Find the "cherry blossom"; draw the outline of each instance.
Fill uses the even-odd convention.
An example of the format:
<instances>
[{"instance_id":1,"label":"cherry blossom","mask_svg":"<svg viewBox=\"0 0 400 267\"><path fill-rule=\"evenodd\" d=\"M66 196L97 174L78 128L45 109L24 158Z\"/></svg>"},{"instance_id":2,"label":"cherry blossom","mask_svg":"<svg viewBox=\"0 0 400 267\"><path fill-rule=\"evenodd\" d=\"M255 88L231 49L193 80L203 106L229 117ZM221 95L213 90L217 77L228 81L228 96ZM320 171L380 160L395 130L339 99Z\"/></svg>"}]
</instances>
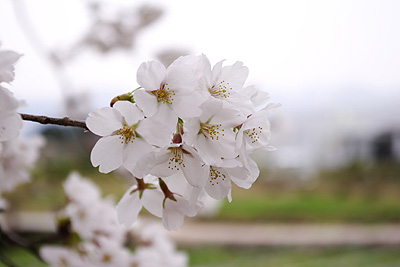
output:
<instances>
[{"instance_id":1,"label":"cherry blossom","mask_svg":"<svg viewBox=\"0 0 400 267\"><path fill-rule=\"evenodd\" d=\"M162 220L164 227L168 230L176 230L182 227L184 223L185 216L192 217L196 215L204 206L202 202L197 199L201 191L194 187L189 184L184 176L182 172L178 172L168 178L168 186L164 181L160 179L160 186L165 196L163 207Z\"/></svg>"},{"instance_id":2,"label":"cherry blossom","mask_svg":"<svg viewBox=\"0 0 400 267\"><path fill-rule=\"evenodd\" d=\"M218 164L222 163L222 158L234 158L238 155L235 142L235 135L233 128L242 123L245 119L245 118L240 111L232 109L225 109L220 101L208 101L202 106L203 112L200 117L191 119L184 123L185 132L183 136L183 140L190 145L193 145L197 150L202 159L208 164Z\"/></svg>"},{"instance_id":3,"label":"cherry blossom","mask_svg":"<svg viewBox=\"0 0 400 267\"><path fill-rule=\"evenodd\" d=\"M227 197L230 202L232 183L244 188L250 188L260 174L256 163L250 156L254 151L274 149L269 143L271 133L268 116L279 104L267 104L269 97L267 93L245 85L249 69L239 62L224 67L222 60L212 68L209 60L205 55L180 57L166 68L160 63L155 61L144 62L138 69L137 80L141 87L128 94L127 98L115 98L112 106L92 112L87 120L88 128L102 137L92 150L91 160L94 166L100 166L100 172L108 172L122 166L133 174L138 183L130 187L117 206L119 222L131 226L137 219L140 210L144 207L154 215L162 218L164 227L169 230L175 230L183 226L184 218L195 216L203 207L203 201L207 196L217 200ZM141 142L142 146L134 146L135 142ZM121 145L117 138L122 139Z\"/></svg>"},{"instance_id":4,"label":"cherry blossom","mask_svg":"<svg viewBox=\"0 0 400 267\"><path fill-rule=\"evenodd\" d=\"M277 108L281 105L279 104L269 104L264 108L260 110L249 116L243 124L239 126L239 131L237 135L237 141L238 147L246 146L243 148L249 153L261 149L270 151L276 149L268 144L269 142L271 134L270 128L270 124L267 117Z\"/></svg>"},{"instance_id":5,"label":"cherry blossom","mask_svg":"<svg viewBox=\"0 0 400 267\"><path fill-rule=\"evenodd\" d=\"M14 65L20 57L21 55L15 52L11 51L4 50L0 50L0 83L3 82L9 83L10 82L14 79ZM0 45L1 47L1 42Z\"/></svg>"},{"instance_id":6,"label":"cherry blossom","mask_svg":"<svg viewBox=\"0 0 400 267\"><path fill-rule=\"evenodd\" d=\"M143 62L137 73L137 81L143 89L135 91L134 95L134 99L138 105L143 111L146 116L153 117L167 126L174 128L179 118L187 118L199 116L202 110L199 107L203 100L195 89L196 81L191 70L191 66L184 64L171 64L167 69L160 63L156 61Z\"/></svg>"},{"instance_id":7,"label":"cherry blossom","mask_svg":"<svg viewBox=\"0 0 400 267\"><path fill-rule=\"evenodd\" d=\"M94 133L102 137L93 148L91 155L91 161L94 167L100 166L99 169L100 172L107 173L123 166L129 171L135 174L135 170L136 162L144 155L152 151L152 147L143 137L141 133L142 127L150 127L141 123L144 121L144 115L136 105L127 101L119 101L112 107L105 107L91 112L86 120L87 127Z\"/></svg>"},{"instance_id":8,"label":"cherry blossom","mask_svg":"<svg viewBox=\"0 0 400 267\"><path fill-rule=\"evenodd\" d=\"M140 267L151 266L173 266L182 267L187 265L187 256L181 252L177 252L173 243L169 240L160 224L156 225L136 221L132 226L128 228L118 223L115 209L112 200L100 198L100 191L96 185L76 173L71 173L64 184L64 188L70 201L61 215L64 221L68 220L71 224L71 232L78 234L78 241L64 245L46 245L41 247L40 252L41 257L51 266L88 267L112 267L116 266L125 267L136 266ZM126 246L131 236L134 236L135 250L131 250ZM146 182L154 182L156 177L148 177ZM148 191L157 190L146 188L141 196L145 196ZM162 197L158 203L162 209ZM86 193L89 197L79 196Z\"/></svg>"},{"instance_id":9,"label":"cherry blossom","mask_svg":"<svg viewBox=\"0 0 400 267\"><path fill-rule=\"evenodd\" d=\"M20 129L22 128L23 124L21 116L17 113L17 109L20 105L11 92L7 89L1 86L0 87L0 142L6 141L16 137L19 133Z\"/></svg>"},{"instance_id":10,"label":"cherry blossom","mask_svg":"<svg viewBox=\"0 0 400 267\"><path fill-rule=\"evenodd\" d=\"M17 186L30 180L30 171L34 166L39 157L39 150L44 144L43 138L39 137L26 138L18 137L2 143L0 149L0 201L2 192L10 192ZM6 208L6 203L3 199L3 208Z\"/></svg>"},{"instance_id":11,"label":"cherry blossom","mask_svg":"<svg viewBox=\"0 0 400 267\"><path fill-rule=\"evenodd\" d=\"M207 57L204 56L201 66L203 66L203 75L199 81L199 88L203 95L207 95L215 100L222 101L226 107L238 109L247 113L251 111L252 104L248 95L242 92L243 87L248 75L248 68L244 66L242 62L237 62L232 65L222 67L223 61L218 62L211 70L211 65Z\"/></svg>"},{"instance_id":12,"label":"cherry blossom","mask_svg":"<svg viewBox=\"0 0 400 267\"><path fill-rule=\"evenodd\" d=\"M16 137L23 125L22 120L20 116L17 112L18 107L21 106L19 102L8 89L1 86L1 82L9 83L13 81L14 77L14 65L18 59L19 59L20 55L12 51L8 51L0 50L0 142L6 141Z\"/></svg>"},{"instance_id":13,"label":"cherry blossom","mask_svg":"<svg viewBox=\"0 0 400 267\"><path fill-rule=\"evenodd\" d=\"M129 188L119 202L117 206L118 219L120 223L124 224L126 226L131 226L135 222L142 207L145 207L149 212L158 217L162 217L162 203L164 195L162 193L157 183L158 182L156 177L149 175L142 179L137 179L137 184Z\"/></svg>"},{"instance_id":14,"label":"cherry blossom","mask_svg":"<svg viewBox=\"0 0 400 267\"><path fill-rule=\"evenodd\" d=\"M178 132L174 137L176 143L172 143L167 147L160 149L153 153L154 159L151 160L152 166L149 173L158 177L168 177L178 172L182 172L189 183L193 186L203 188L205 184L207 173L207 168L195 149L182 142L181 136Z\"/></svg>"}]
</instances>

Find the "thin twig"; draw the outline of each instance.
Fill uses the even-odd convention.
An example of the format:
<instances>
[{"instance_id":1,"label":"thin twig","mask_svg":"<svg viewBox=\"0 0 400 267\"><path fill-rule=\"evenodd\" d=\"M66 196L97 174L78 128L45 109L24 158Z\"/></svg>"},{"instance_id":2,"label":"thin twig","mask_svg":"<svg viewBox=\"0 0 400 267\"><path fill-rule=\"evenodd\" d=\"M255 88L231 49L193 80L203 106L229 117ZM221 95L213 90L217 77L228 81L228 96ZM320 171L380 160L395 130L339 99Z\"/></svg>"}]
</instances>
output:
<instances>
[{"instance_id":1,"label":"thin twig","mask_svg":"<svg viewBox=\"0 0 400 267\"><path fill-rule=\"evenodd\" d=\"M51 124L63 126L68 126L84 128L84 129L88 130L88 129L85 122L83 121L73 120L67 117L61 118L55 118L44 116L33 115L27 114L22 114L23 113L20 114L23 120L26 120L36 122L43 124Z\"/></svg>"}]
</instances>

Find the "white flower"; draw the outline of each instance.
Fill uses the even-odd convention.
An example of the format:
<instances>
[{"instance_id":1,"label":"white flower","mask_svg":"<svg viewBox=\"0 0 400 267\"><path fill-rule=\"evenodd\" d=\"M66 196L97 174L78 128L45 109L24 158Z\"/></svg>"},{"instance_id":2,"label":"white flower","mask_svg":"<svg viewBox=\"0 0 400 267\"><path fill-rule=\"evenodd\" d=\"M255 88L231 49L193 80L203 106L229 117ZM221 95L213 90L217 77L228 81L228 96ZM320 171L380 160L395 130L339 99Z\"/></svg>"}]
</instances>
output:
<instances>
[{"instance_id":1,"label":"white flower","mask_svg":"<svg viewBox=\"0 0 400 267\"><path fill-rule=\"evenodd\" d=\"M195 117L200 115L201 111L199 107L203 100L195 89L197 81L194 78L191 65L180 62L183 64L171 64L167 69L160 63L156 61L152 61L142 63L137 72L137 82L144 88L134 92L134 99L138 105L148 117L153 117L157 120L164 123L168 127L174 129L178 120L178 117L183 118Z\"/></svg>"},{"instance_id":2,"label":"white flower","mask_svg":"<svg viewBox=\"0 0 400 267\"><path fill-rule=\"evenodd\" d=\"M194 118L189 120L184 123L185 132L183 136L184 141L190 145L194 146L203 160L210 165L217 165L222 163L222 158L235 158L238 154L235 142L235 133L233 132L233 128L242 123L245 119L245 118L240 111L232 109L225 109L220 101L206 101L202 107L203 111L202 115L198 118Z\"/></svg>"},{"instance_id":3,"label":"white flower","mask_svg":"<svg viewBox=\"0 0 400 267\"><path fill-rule=\"evenodd\" d=\"M149 227L148 223L141 225L136 224L132 228L126 228L118 223L114 204L106 199L101 199L99 195L99 189L87 180L76 173L72 173L64 184L64 188L68 193L70 201L67 206L64 214L71 222L71 233L76 233L80 237L79 242L69 246L43 246L40 250L41 257L53 267L99 267L164 266L186 266L187 259L185 255L175 251L175 246L167 237L164 232L160 232L160 227ZM163 198L155 197L159 201L154 201L152 194L148 195L149 201L157 202L160 217ZM132 230L135 237L135 247L127 247L127 237L132 235ZM159 190L146 188L141 194L144 199L147 193ZM153 182L152 186L157 177L147 177L147 182ZM89 197L78 196L86 193ZM144 184L138 184L139 188ZM140 194L139 190L134 192Z\"/></svg>"},{"instance_id":4,"label":"white flower","mask_svg":"<svg viewBox=\"0 0 400 267\"><path fill-rule=\"evenodd\" d=\"M187 266L188 257L185 253L176 251L176 246L168 237L165 230L161 224L157 223L153 223L148 221L145 222L138 220L131 229L134 238L138 245L135 251L134 261L138 266L143 267L147 266L152 267L152 266L179 267Z\"/></svg>"},{"instance_id":5,"label":"white flower","mask_svg":"<svg viewBox=\"0 0 400 267\"><path fill-rule=\"evenodd\" d=\"M3 142L0 151L0 197L2 192L12 191L15 187L30 180L30 176L29 172L36 162L39 156L39 149L44 145L44 141L41 137L27 138L18 137L9 141Z\"/></svg>"},{"instance_id":6,"label":"white flower","mask_svg":"<svg viewBox=\"0 0 400 267\"><path fill-rule=\"evenodd\" d=\"M149 175L142 179L137 179L138 184L134 185L126 191L126 192L119 202L117 206L118 219L120 223L124 224L126 226L130 226L134 222L135 222L141 209L142 209L143 205L149 212L158 217L162 217L162 204L164 196L159 187L157 183L157 178L153 176Z\"/></svg>"},{"instance_id":7,"label":"white flower","mask_svg":"<svg viewBox=\"0 0 400 267\"><path fill-rule=\"evenodd\" d=\"M142 127L147 127L142 124L144 117L142 113L135 104L125 101L119 101L112 107L105 107L91 112L86 120L87 127L94 133L102 137L93 148L91 155L91 161L94 167L100 166L100 172L107 173L123 166L129 171L135 175L135 167L138 160L144 155L152 151L152 146L143 138L141 133Z\"/></svg>"},{"instance_id":8,"label":"white flower","mask_svg":"<svg viewBox=\"0 0 400 267\"><path fill-rule=\"evenodd\" d=\"M93 202L99 201L101 194L99 188L91 181L82 177L76 172L72 172L67 179L63 184L64 190L68 197L70 201L76 202L80 204L87 204Z\"/></svg>"},{"instance_id":9,"label":"white flower","mask_svg":"<svg viewBox=\"0 0 400 267\"><path fill-rule=\"evenodd\" d=\"M209 170L209 174L208 181L205 187L207 194L213 198L218 200L227 197L230 203L232 199L231 194L231 182L233 182L240 187L249 188L252 184L257 179L259 174L259 170L256 164L251 158L247 157L245 162L240 161L241 157L240 155L237 159L233 160L224 160L220 166L210 166Z\"/></svg>"},{"instance_id":10,"label":"white flower","mask_svg":"<svg viewBox=\"0 0 400 267\"><path fill-rule=\"evenodd\" d=\"M212 69L209 61L204 55L203 65L203 75L200 80L199 85L201 92L217 100L223 101L227 108L228 107L238 109L240 107L246 111L250 110L252 106L249 97L241 92L248 75L248 68L244 66L242 62L237 62L232 65L222 67L223 61L218 62Z\"/></svg>"},{"instance_id":11,"label":"white flower","mask_svg":"<svg viewBox=\"0 0 400 267\"><path fill-rule=\"evenodd\" d=\"M14 65L21 55L15 52L11 51L0 50L0 83L3 82L7 82L7 83L11 82L14 78Z\"/></svg>"},{"instance_id":12,"label":"white flower","mask_svg":"<svg viewBox=\"0 0 400 267\"><path fill-rule=\"evenodd\" d=\"M250 100L252 102L253 108L252 112L255 112L253 111L258 110L266 104L269 99L270 98L268 93L264 91L259 90L253 85L248 86L244 87L240 90L239 91L240 93L246 95Z\"/></svg>"},{"instance_id":13,"label":"white flower","mask_svg":"<svg viewBox=\"0 0 400 267\"><path fill-rule=\"evenodd\" d=\"M120 243L112 242L106 237L98 237L94 243L90 242L86 242L82 244L79 249L83 252L84 256L91 265L98 267L116 267L114 266L123 267L131 267L133 263L133 256L127 248L123 247Z\"/></svg>"},{"instance_id":14,"label":"white flower","mask_svg":"<svg viewBox=\"0 0 400 267\"><path fill-rule=\"evenodd\" d=\"M6 141L16 137L19 133L19 130L23 127L23 122L21 116L17 112L17 108L19 107L19 103L14 97L12 93L7 89L1 86L0 87L0 142Z\"/></svg>"},{"instance_id":15,"label":"white flower","mask_svg":"<svg viewBox=\"0 0 400 267\"><path fill-rule=\"evenodd\" d=\"M184 217L187 216L192 217L196 215L204 206L202 202L197 199L201 191L201 189L194 187L189 184L181 171L177 173L166 179L167 183L160 179L160 186L164 193L165 197L163 205L162 221L164 226L167 230L176 230L182 227L184 223Z\"/></svg>"},{"instance_id":16,"label":"white flower","mask_svg":"<svg viewBox=\"0 0 400 267\"><path fill-rule=\"evenodd\" d=\"M204 163L198 155L196 150L182 142L180 134L176 134L173 139L179 139L178 143L174 143L169 146L154 152L154 159L150 160L153 162L153 167L149 171L149 173L158 177L168 177L178 172L182 171L188 182L193 186L203 188L205 185L208 169L204 167Z\"/></svg>"},{"instance_id":17,"label":"white flower","mask_svg":"<svg viewBox=\"0 0 400 267\"><path fill-rule=\"evenodd\" d=\"M178 195L175 195L175 200L167 198L163 210L162 220L164 227L168 230L176 230L182 227L184 223L184 217L187 216L192 217L196 215L197 211L190 205L188 200Z\"/></svg>"},{"instance_id":18,"label":"white flower","mask_svg":"<svg viewBox=\"0 0 400 267\"><path fill-rule=\"evenodd\" d=\"M270 135L271 135L270 128L270 124L267 117L277 108L281 106L280 104L269 104L264 108L260 110L249 116L245 122L241 125L237 135L237 140L238 148L244 146L244 150L248 153L252 152L256 150L265 150L270 151L275 149L269 145Z\"/></svg>"},{"instance_id":19,"label":"white flower","mask_svg":"<svg viewBox=\"0 0 400 267\"><path fill-rule=\"evenodd\" d=\"M65 213L71 220L72 229L84 240L93 241L100 237L106 237L114 242L122 242L125 230L123 226L118 223L117 215L116 213L114 204L99 199L97 202L87 203L77 203L71 202L65 209Z\"/></svg>"},{"instance_id":20,"label":"white flower","mask_svg":"<svg viewBox=\"0 0 400 267\"><path fill-rule=\"evenodd\" d=\"M109 200L100 198L100 192L97 186L79 175L79 174L75 172L70 174L67 180L64 184L64 188L70 201L64 211L65 213L70 219L73 231L79 234L82 239L89 241L93 241L100 237L106 237L111 241L121 243L124 238L125 228L118 223L117 216L113 202Z\"/></svg>"},{"instance_id":21,"label":"white flower","mask_svg":"<svg viewBox=\"0 0 400 267\"><path fill-rule=\"evenodd\" d=\"M61 246L43 246L40 250L40 255L46 263L49 263L51 267L88 267L92 266L86 259L82 257L74 250Z\"/></svg>"}]
</instances>

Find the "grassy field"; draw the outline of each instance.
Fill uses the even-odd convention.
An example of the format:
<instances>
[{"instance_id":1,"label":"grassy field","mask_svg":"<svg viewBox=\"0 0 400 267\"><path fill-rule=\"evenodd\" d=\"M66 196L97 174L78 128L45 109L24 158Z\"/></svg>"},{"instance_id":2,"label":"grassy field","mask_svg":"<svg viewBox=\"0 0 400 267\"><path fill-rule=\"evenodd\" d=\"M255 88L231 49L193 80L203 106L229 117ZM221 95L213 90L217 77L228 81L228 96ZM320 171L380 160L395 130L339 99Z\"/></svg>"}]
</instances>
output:
<instances>
[{"instance_id":1,"label":"grassy field","mask_svg":"<svg viewBox=\"0 0 400 267\"><path fill-rule=\"evenodd\" d=\"M233 200L230 204L225 200L218 215L210 220L244 222L263 222L267 223L292 222L318 222L322 223L341 222L376 223L400 222L400 168L396 162L389 165L351 165L338 170L321 172L314 180L303 182L292 180L281 173L271 179L271 173L263 171L260 178L251 189L245 190L235 187L232 192ZM333 247L329 248L285 247L246 247L199 246L197 247L183 247L179 249L189 252L190 266L200 267L263 266L315 267L320 266L361 266L365 267L384 266L400 266L400 247ZM7 197L13 209L23 211L57 211L65 205L66 199L62 185L70 169L78 169L82 175L88 177L101 187L104 195L113 194L117 202L129 185L117 172L105 175L78 159L74 162L70 157L56 159L46 159L32 174L33 182L21 186ZM0 253L14 260L17 266L39 267L46 266L24 250L13 248L6 249L0 247Z\"/></svg>"},{"instance_id":2,"label":"grassy field","mask_svg":"<svg viewBox=\"0 0 400 267\"><path fill-rule=\"evenodd\" d=\"M359 247L337 248L284 248L276 247L272 248L236 247L228 247L210 246L204 247L200 246L179 249L187 252L189 256L189 266L196 267L240 267L244 266L259 267L278 267L334 267L338 266L345 267L381 267L400 266L400 248L386 247ZM43 267L47 266L22 249L8 249L0 251L5 255L14 261L17 266L32 267ZM1 267L6 266L0 262Z\"/></svg>"},{"instance_id":3,"label":"grassy field","mask_svg":"<svg viewBox=\"0 0 400 267\"><path fill-rule=\"evenodd\" d=\"M253 193L242 192L237 194L233 193L233 201L230 203L225 202L220 212L217 216L217 219L223 220L269 222L359 222L367 223L388 222L395 222L400 221L400 206L399 202L381 197L374 198L357 196L350 195L346 196L316 192L295 192L273 193L267 192L263 193L255 189Z\"/></svg>"},{"instance_id":4,"label":"grassy field","mask_svg":"<svg viewBox=\"0 0 400 267\"><path fill-rule=\"evenodd\" d=\"M396 172L400 170L396 163L385 167L380 166L372 167L348 166L347 168L321 173L311 186L305 182L293 181L286 179L265 180L269 173L262 172L260 178L250 190L234 187L232 195L234 200L230 203L225 200L219 213L214 219L218 220L262 222L354 222L366 223L400 222L400 180ZM67 176L72 164L68 161L58 161L43 164L32 173L34 182L19 186L13 193L7 195L13 210L30 211L56 211L64 206L66 200L62 185ZM101 187L104 195L112 194L117 202L129 185L129 181L125 180L117 173L101 174L95 169L89 166L81 169L81 173L92 180Z\"/></svg>"},{"instance_id":5,"label":"grassy field","mask_svg":"<svg viewBox=\"0 0 400 267\"><path fill-rule=\"evenodd\" d=\"M334 267L338 266L345 267L355 267L360 266L367 267L400 266L400 252L399 248L354 247L348 248L274 248L241 248L205 247L198 247L196 248L191 248L187 250L190 256L190 266L197 267L237 267L241 266L262 267L274 266L285 267Z\"/></svg>"}]
</instances>

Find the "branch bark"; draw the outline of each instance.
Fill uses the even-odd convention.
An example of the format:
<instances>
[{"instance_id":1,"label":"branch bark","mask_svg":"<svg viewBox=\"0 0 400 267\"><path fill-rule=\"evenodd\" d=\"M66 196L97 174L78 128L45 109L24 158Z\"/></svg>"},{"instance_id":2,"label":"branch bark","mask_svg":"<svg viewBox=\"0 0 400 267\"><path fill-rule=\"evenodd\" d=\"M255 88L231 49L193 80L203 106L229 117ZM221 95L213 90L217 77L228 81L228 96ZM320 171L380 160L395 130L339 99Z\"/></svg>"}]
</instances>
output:
<instances>
[{"instance_id":1,"label":"branch bark","mask_svg":"<svg viewBox=\"0 0 400 267\"><path fill-rule=\"evenodd\" d=\"M20 114L23 120L26 120L36 122L43 124L51 124L63 126L68 126L84 128L86 130L88 130L85 121L83 121L73 120L67 117L61 118L52 118L52 117L24 114L22 113Z\"/></svg>"}]
</instances>

